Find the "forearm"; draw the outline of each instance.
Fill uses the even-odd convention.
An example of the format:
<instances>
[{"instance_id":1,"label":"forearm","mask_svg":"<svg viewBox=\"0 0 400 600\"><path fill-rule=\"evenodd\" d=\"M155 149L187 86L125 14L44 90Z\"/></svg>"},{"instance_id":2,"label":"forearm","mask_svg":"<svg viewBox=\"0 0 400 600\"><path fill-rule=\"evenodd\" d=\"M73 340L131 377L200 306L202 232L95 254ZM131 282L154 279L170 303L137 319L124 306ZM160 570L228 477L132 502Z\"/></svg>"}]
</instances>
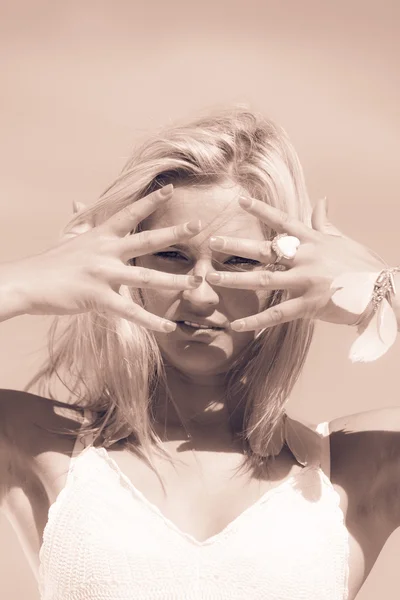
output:
<instances>
[{"instance_id":1,"label":"forearm","mask_svg":"<svg viewBox=\"0 0 400 600\"><path fill-rule=\"evenodd\" d=\"M5 321L19 315L26 314L27 310L27 304L25 296L22 289L21 270L18 266L18 262L9 262L7 263L0 263L0 322Z\"/></svg>"}]
</instances>

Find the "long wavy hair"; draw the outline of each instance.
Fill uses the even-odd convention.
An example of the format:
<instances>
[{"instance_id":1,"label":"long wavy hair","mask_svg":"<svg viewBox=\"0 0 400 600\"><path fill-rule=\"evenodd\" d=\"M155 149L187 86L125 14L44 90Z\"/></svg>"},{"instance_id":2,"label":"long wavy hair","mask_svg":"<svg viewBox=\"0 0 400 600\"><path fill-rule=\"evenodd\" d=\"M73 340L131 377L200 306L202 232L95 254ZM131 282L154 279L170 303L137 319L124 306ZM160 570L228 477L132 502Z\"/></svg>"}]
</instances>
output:
<instances>
[{"instance_id":1,"label":"long wavy hair","mask_svg":"<svg viewBox=\"0 0 400 600\"><path fill-rule=\"evenodd\" d=\"M299 159L284 130L271 121L245 108L235 106L186 123L165 128L139 146L133 153L117 178L105 191L100 199L70 221L66 230L88 219L97 224L161 186L171 182L177 185L212 185L228 179L242 187L250 195L288 213L309 225L311 221L311 208ZM151 331L122 318L93 310L83 314L54 317L48 333L48 356L40 369L25 387L26 392L38 383L40 392L56 401L53 386L59 379L69 392L68 404L94 412L92 422L82 426L81 433L94 433L106 448L120 441L138 455L154 470L153 452L170 458L154 428L154 412L161 387L167 390L165 365L154 335ZM284 418L286 401L302 369L312 339L313 321L300 319L267 329L246 346L226 373L226 397L231 429L242 440L245 460L248 467L256 467L281 444L281 433L276 443L276 435ZM119 293L144 306L140 289L121 286ZM272 306L284 300L286 292L279 290L270 295L266 305ZM265 239L271 239L276 233L262 223ZM77 435L73 431L64 429L60 434Z\"/></svg>"}]
</instances>

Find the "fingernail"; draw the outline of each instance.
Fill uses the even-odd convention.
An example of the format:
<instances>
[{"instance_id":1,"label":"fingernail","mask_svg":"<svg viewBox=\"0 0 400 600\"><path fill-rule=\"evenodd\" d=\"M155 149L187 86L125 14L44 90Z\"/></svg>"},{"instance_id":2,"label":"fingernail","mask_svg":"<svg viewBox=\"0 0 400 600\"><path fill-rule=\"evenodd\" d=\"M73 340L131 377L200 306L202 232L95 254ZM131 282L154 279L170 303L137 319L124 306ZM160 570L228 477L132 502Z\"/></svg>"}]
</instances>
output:
<instances>
[{"instance_id":1,"label":"fingernail","mask_svg":"<svg viewBox=\"0 0 400 600\"><path fill-rule=\"evenodd\" d=\"M221 274L214 272L210 273L207 276L208 281L212 283L218 283L220 282L222 278Z\"/></svg>"},{"instance_id":2,"label":"fingernail","mask_svg":"<svg viewBox=\"0 0 400 600\"><path fill-rule=\"evenodd\" d=\"M200 220L196 220L185 223L185 227L189 233L197 233L200 231L201 227L201 222Z\"/></svg>"},{"instance_id":3,"label":"fingernail","mask_svg":"<svg viewBox=\"0 0 400 600\"><path fill-rule=\"evenodd\" d=\"M211 246L215 249L222 249L224 246L224 241L222 238L218 237L210 237L210 246Z\"/></svg>"},{"instance_id":4,"label":"fingernail","mask_svg":"<svg viewBox=\"0 0 400 600\"><path fill-rule=\"evenodd\" d=\"M159 193L162 197L166 197L170 195L172 193L173 189L173 184L169 184L159 189Z\"/></svg>"},{"instance_id":5,"label":"fingernail","mask_svg":"<svg viewBox=\"0 0 400 600\"><path fill-rule=\"evenodd\" d=\"M165 331L169 333L175 330L177 326L176 323L171 322L167 322L163 325L164 331Z\"/></svg>"},{"instance_id":6,"label":"fingernail","mask_svg":"<svg viewBox=\"0 0 400 600\"><path fill-rule=\"evenodd\" d=\"M329 205L327 197L325 195L324 199L323 197L324 207L326 215L328 215L329 207Z\"/></svg>"},{"instance_id":7,"label":"fingernail","mask_svg":"<svg viewBox=\"0 0 400 600\"><path fill-rule=\"evenodd\" d=\"M239 331L243 329L244 327L244 321L238 321L231 323L231 328L236 331Z\"/></svg>"},{"instance_id":8,"label":"fingernail","mask_svg":"<svg viewBox=\"0 0 400 600\"><path fill-rule=\"evenodd\" d=\"M201 276L189 276L189 281L191 285L196 285L196 286L200 285L203 281L203 277Z\"/></svg>"},{"instance_id":9,"label":"fingernail","mask_svg":"<svg viewBox=\"0 0 400 600\"><path fill-rule=\"evenodd\" d=\"M239 204L244 208L249 208L252 204L252 200L246 197L240 197L239 200Z\"/></svg>"}]
</instances>

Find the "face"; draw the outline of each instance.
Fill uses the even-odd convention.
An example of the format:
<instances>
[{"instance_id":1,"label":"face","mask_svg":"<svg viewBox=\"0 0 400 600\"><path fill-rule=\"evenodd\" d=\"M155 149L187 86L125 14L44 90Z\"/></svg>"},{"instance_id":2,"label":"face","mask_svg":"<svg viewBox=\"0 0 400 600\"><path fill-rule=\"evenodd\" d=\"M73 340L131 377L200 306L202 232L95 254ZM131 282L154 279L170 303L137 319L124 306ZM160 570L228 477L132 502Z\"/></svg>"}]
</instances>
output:
<instances>
[{"instance_id":1,"label":"face","mask_svg":"<svg viewBox=\"0 0 400 600\"><path fill-rule=\"evenodd\" d=\"M168 364L189 375L216 375L226 372L232 362L253 338L257 332L234 332L229 327L229 322L259 312L267 297L267 293L249 290L231 289L214 286L204 279L208 272L219 270L238 270L261 269L261 264L255 260L221 253L210 249L208 244L210 236L225 236L265 240L259 221L239 206L238 198L245 191L231 182L221 184L205 187L176 187L172 199L142 223L142 229L155 229L171 226L195 219L201 219L202 231L182 245L168 247L152 255L145 255L136 259L136 265L175 274L201 275L204 281L197 288L183 291L147 289L142 290L146 309L155 314L177 322L210 323L221 328L214 330L204 330L180 324L174 332L167 334L154 332L164 359Z\"/></svg>"}]
</instances>

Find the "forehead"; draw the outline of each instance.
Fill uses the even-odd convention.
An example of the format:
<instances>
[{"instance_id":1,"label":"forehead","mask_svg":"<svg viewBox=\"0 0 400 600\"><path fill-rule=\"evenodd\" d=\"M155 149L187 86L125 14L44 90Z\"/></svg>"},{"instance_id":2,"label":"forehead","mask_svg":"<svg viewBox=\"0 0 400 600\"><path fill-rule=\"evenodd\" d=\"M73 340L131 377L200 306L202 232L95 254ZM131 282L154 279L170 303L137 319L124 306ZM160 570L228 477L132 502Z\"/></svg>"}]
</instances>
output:
<instances>
[{"instance_id":1,"label":"forehead","mask_svg":"<svg viewBox=\"0 0 400 600\"><path fill-rule=\"evenodd\" d=\"M192 220L200 219L202 223L202 231L188 242L188 244L195 243L195 245L200 244L211 236L216 235L238 237L244 237L254 239L265 239L258 219L241 208L238 202L240 196L246 194L242 187L229 182L216 185L182 187L175 188L172 198L146 220L145 229L155 229L172 226Z\"/></svg>"}]
</instances>

